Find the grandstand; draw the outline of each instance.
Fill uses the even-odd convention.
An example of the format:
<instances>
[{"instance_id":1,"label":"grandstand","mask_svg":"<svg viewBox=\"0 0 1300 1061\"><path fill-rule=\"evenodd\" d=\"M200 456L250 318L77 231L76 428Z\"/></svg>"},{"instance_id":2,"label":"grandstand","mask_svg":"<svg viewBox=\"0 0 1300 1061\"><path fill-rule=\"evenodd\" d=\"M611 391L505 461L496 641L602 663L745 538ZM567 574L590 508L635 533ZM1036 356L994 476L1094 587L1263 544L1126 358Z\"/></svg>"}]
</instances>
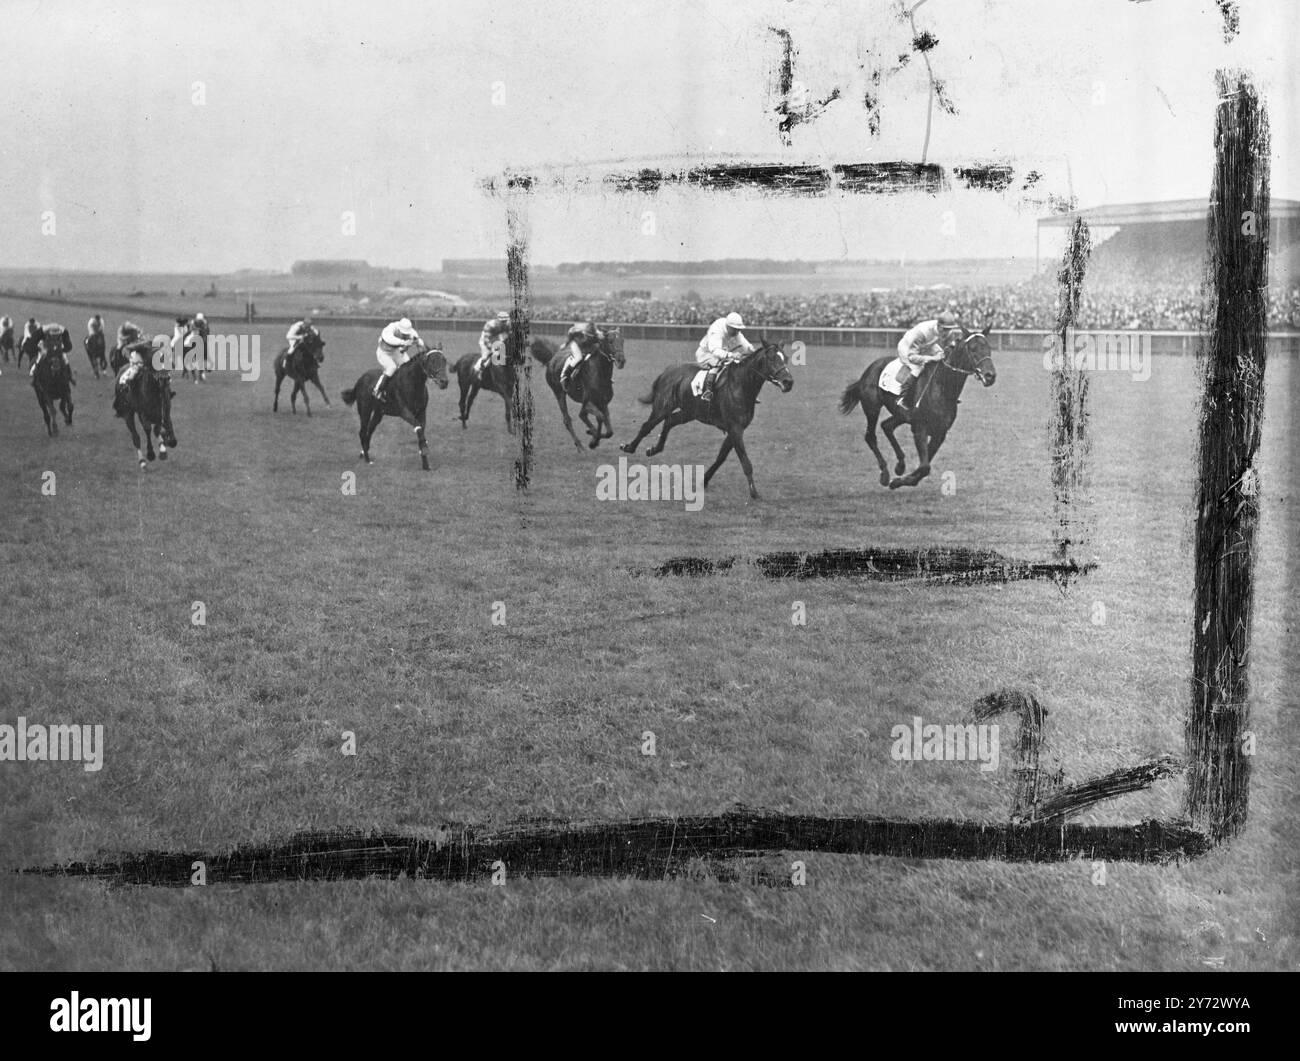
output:
<instances>
[{"instance_id":1,"label":"grandstand","mask_svg":"<svg viewBox=\"0 0 1300 1061\"><path fill-rule=\"evenodd\" d=\"M1174 201L1100 206L1042 218L1038 221L1038 246L1040 261L1043 232L1068 229L1077 217L1085 220L1093 234L1094 252L1088 268L1090 279L1126 283L1138 277L1149 283L1198 284L1206 252L1208 199L1187 199ZM1297 276L1296 265L1300 250L1300 201L1275 199L1271 202L1269 231L1271 283L1290 288Z\"/></svg>"}]
</instances>

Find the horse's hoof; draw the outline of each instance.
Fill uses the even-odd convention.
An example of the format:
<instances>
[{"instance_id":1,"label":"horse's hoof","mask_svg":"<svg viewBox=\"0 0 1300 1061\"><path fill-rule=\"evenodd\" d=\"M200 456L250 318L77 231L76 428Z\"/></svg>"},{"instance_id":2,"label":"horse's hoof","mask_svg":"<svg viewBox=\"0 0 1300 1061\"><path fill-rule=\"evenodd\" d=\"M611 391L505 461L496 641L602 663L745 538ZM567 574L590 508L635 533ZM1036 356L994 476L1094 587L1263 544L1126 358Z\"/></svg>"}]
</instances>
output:
<instances>
[{"instance_id":1,"label":"horse's hoof","mask_svg":"<svg viewBox=\"0 0 1300 1061\"><path fill-rule=\"evenodd\" d=\"M907 484L902 478L895 478L890 481L888 485L890 490L895 490Z\"/></svg>"},{"instance_id":2,"label":"horse's hoof","mask_svg":"<svg viewBox=\"0 0 1300 1061\"><path fill-rule=\"evenodd\" d=\"M636 451L635 447L629 443L619 444L620 451L629 454L634 454Z\"/></svg>"},{"instance_id":3,"label":"horse's hoof","mask_svg":"<svg viewBox=\"0 0 1300 1061\"><path fill-rule=\"evenodd\" d=\"M159 460L167 460L167 455L166 451L159 452Z\"/></svg>"},{"instance_id":4,"label":"horse's hoof","mask_svg":"<svg viewBox=\"0 0 1300 1061\"><path fill-rule=\"evenodd\" d=\"M881 471L879 478L879 482L881 486L888 487L891 485L891 476L888 471Z\"/></svg>"},{"instance_id":5,"label":"horse's hoof","mask_svg":"<svg viewBox=\"0 0 1300 1061\"><path fill-rule=\"evenodd\" d=\"M147 468L146 462L143 459L139 461L139 469L142 471L146 470Z\"/></svg>"},{"instance_id":6,"label":"horse's hoof","mask_svg":"<svg viewBox=\"0 0 1300 1061\"><path fill-rule=\"evenodd\" d=\"M600 442L600 438L593 438L588 444L588 448L592 450L596 449Z\"/></svg>"},{"instance_id":7,"label":"horse's hoof","mask_svg":"<svg viewBox=\"0 0 1300 1061\"><path fill-rule=\"evenodd\" d=\"M662 452L662 447L652 447L646 450L646 457L653 457Z\"/></svg>"},{"instance_id":8,"label":"horse's hoof","mask_svg":"<svg viewBox=\"0 0 1300 1061\"><path fill-rule=\"evenodd\" d=\"M897 462L894 470L896 475L900 476L903 475L906 469L906 465L904 461Z\"/></svg>"},{"instance_id":9,"label":"horse's hoof","mask_svg":"<svg viewBox=\"0 0 1300 1061\"><path fill-rule=\"evenodd\" d=\"M152 452L147 454L147 458L149 461L153 461L156 459L156 455Z\"/></svg>"}]
</instances>

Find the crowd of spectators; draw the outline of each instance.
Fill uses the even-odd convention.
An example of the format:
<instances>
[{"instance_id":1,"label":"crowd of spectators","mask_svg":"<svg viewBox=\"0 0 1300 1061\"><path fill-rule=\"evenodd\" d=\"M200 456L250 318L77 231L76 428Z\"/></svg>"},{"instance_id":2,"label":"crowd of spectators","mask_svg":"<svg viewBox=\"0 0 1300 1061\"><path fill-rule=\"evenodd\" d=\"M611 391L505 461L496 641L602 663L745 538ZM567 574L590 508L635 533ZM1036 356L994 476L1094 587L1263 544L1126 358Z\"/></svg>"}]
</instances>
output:
<instances>
[{"instance_id":1,"label":"crowd of spectators","mask_svg":"<svg viewBox=\"0 0 1300 1061\"><path fill-rule=\"evenodd\" d=\"M1039 278L1018 285L875 290L854 294L756 294L731 298L628 299L534 298L531 311L534 319L567 321L586 320L633 323L707 325L718 317L737 310L753 327L788 326L839 328L906 328L955 304L966 326L990 326L996 329L1045 330L1055 328L1059 309L1059 288L1053 279ZM1085 284L1076 324L1085 329L1185 331L1202 328L1204 301L1199 283L1135 280L1108 277L1106 284ZM1300 330L1300 287L1274 288L1268 292L1270 329ZM486 319L501 307L476 303L454 310L454 315Z\"/></svg>"}]
</instances>

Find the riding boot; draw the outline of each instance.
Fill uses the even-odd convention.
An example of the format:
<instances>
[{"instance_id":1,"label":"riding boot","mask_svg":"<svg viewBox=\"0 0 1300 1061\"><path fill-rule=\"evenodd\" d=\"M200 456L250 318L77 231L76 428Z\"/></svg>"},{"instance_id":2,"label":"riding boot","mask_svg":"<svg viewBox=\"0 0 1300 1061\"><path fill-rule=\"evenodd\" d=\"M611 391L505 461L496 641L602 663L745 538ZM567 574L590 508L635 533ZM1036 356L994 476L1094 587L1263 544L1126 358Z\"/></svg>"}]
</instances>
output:
<instances>
[{"instance_id":1,"label":"riding boot","mask_svg":"<svg viewBox=\"0 0 1300 1061\"><path fill-rule=\"evenodd\" d=\"M390 376L381 374L375 386L373 393L374 398L381 403L386 400Z\"/></svg>"},{"instance_id":2,"label":"riding boot","mask_svg":"<svg viewBox=\"0 0 1300 1061\"><path fill-rule=\"evenodd\" d=\"M704 382L702 387L701 400L707 402L712 402L713 398L713 387L717 373L717 369L710 369L706 374Z\"/></svg>"},{"instance_id":3,"label":"riding boot","mask_svg":"<svg viewBox=\"0 0 1300 1061\"><path fill-rule=\"evenodd\" d=\"M911 404L911 398L916 386L917 376L909 374L901 389L898 401L899 408L906 413L910 413L914 410Z\"/></svg>"}]
</instances>

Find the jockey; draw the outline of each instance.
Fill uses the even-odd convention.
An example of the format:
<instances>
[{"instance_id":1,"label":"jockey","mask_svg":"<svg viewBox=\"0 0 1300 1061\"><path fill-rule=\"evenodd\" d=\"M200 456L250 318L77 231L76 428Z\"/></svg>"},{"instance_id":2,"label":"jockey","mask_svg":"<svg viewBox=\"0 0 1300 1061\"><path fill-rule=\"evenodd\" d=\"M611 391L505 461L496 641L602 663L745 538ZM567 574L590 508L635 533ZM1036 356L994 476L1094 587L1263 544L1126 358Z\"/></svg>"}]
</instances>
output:
<instances>
[{"instance_id":1,"label":"jockey","mask_svg":"<svg viewBox=\"0 0 1300 1061\"><path fill-rule=\"evenodd\" d=\"M399 356L404 364L409 358L410 347L415 346L422 351L426 346L408 318L402 318L389 324L382 330L376 352L376 356L383 370L374 388L374 397L381 402L385 399L389 380L397 369Z\"/></svg>"},{"instance_id":2,"label":"jockey","mask_svg":"<svg viewBox=\"0 0 1300 1061\"><path fill-rule=\"evenodd\" d=\"M36 360L32 365L29 374L34 374L37 367L47 354L53 355L57 354L62 358L66 375L71 381L71 366L66 355L73 349L71 336L62 325L52 323L42 327L39 332L41 343Z\"/></svg>"},{"instance_id":3,"label":"jockey","mask_svg":"<svg viewBox=\"0 0 1300 1061\"><path fill-rule=\"evenodd\" d=\"M569 329L562 348L571 350L562 366L560 374L560 385L563 390L575 371L595 350L601 336L599 329L591 322L577 322Z\"/></svg>"},{"instance_id":4,"label":"jockey","mask_svg":"<svg viewBox=\"0 0 1300 1061\"><path fill-rule=\"evenodd\" d=\"M739 359L745 353L752 352L755 348L740 331L745 325L739 313L732 312L714 321L707 330L696 351L696 362L709 370L704 382L702 400L711 402L713 386L720 371L727 364Z\"/></svg>"},{"instance_id":5,"label":"jockey","mask_svg":"<svg viewBox=\"0 0 1300 1061\"><path fill-rule=\"evenodd\" d=\"M0 347L7 351L13 349L13 320L7 315L0 317Z\"/></svg>"},{"instance_id":6,"label":"jockey","mask_svg":"<svg viewBox=\"0 0 1300 1061\"><path fill-rule=\"evenodd\" d=\"M498 341L504 341L510 330L510 315L508 311L501 311L493 318L488 319L484 325L479 338L480 355L473 368L475 374L480 375L491 359L494 345Z\"/></svg>"},{"instance_id":7,"label":"jockey","mask_svg":"<svg viewBox=\"0 0 1300 1061\"><path fill-rule=\"evenodd\" d=\"M304 317L293 324L285 335L289 345L286 355L286 362L291 360L301 344L312 335L317 333L310 317Z\"/></svg>"},{"instance_id":8,"label":"jockey","mask_svg":"<svg viewBox=\"0 0 1300 1061\"><path fill-rule=\"evenodd\" d=\"M898 344L898 359L908 369L897 404L905 412L911 412L910 398L920 374L928 362L944 360L946 348L953 338L961 334L961 326L957 315L950 310L942 313L935 319L920 322L907 331Z\"/></svg>"},{"instance_id":9,"label":"jockey","mask_svg":"<svg viewBox=\"0 0 1300 1061\"><path fill-rule=\"evenodd\" d=\"M96 312L87 322L87 336L102 335L104 331L102 316Z\"/></svg>"}]
</instances>

